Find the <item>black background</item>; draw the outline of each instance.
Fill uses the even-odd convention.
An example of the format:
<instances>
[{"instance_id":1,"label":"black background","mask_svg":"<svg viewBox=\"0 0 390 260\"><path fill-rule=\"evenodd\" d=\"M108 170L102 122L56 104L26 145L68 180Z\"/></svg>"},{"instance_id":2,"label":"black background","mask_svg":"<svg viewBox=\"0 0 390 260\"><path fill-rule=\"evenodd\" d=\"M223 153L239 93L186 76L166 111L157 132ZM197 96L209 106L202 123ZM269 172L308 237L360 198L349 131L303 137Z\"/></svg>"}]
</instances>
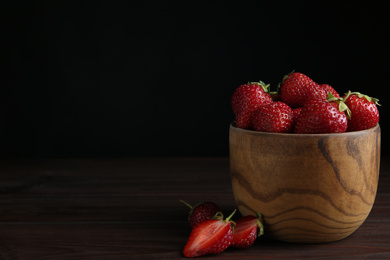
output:
<instances>
[{"instance_id":1,"label":"black background","mask_svg":"<svg viewBox=\"0 0 390 260\"><path fill-rule=\"evenodd\" d=\"M228 156L228 130L230 122L234 120L230 105L231 95L238 86L249 81L264 80L275 89L282 77L294 69L306 74L319 83L328 83L341 93L351 90L361 92L380 99L380 122L382 129L382 154L388 154L389 74L389 20L385 2L325 1L127 1L7 1L2 7L2 49L4 66L0 97L0 156L4 158L73 157L179 156Z\"/></svg>"}]
</instances>

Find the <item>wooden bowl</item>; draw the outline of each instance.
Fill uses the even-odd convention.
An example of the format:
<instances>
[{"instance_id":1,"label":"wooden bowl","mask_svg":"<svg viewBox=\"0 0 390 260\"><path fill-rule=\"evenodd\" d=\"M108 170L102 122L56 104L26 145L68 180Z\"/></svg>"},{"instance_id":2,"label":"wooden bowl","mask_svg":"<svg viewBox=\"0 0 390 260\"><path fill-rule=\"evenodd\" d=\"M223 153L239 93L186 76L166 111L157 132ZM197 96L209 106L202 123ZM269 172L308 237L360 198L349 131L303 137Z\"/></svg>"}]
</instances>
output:
<instances>
[{"instance_id":1,"label":"wooden bowl","mask_svg":"<svg viewBox=\"0 0 390 260\"><path fill-rule=\"evenodd\" d=\"M263 214L265 225L265 234L277 240L289 242L314 243L337 241L350 235L364 222L371 210L375 200L379 176L380 160L380 147L381 133L379 125L367 130L335 134L283 134L259 132L237 128L233 122L230 126L229 140L230 158L230 169L233 192L237 206L242 215L254 215L257 211Z\"/></svg>"}]
</instances>

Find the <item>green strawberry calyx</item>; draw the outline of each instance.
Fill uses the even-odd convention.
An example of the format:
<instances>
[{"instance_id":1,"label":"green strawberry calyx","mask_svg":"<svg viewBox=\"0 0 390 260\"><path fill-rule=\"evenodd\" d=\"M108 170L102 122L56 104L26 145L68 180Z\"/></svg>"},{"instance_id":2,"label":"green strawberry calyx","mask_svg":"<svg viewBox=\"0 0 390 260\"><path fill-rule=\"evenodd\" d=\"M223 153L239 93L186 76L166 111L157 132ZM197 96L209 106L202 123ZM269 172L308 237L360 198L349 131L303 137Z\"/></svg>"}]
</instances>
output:
<instances>
[{"instance_id":1,"label":"green strawberry calyx","mask_svg":"<svg viewBox=\"0 0 390 260\"><path fill-rule=\"evenodd\" d=\"M262 215L260 212L257 212L256 216L257 218L256 223L259 229L258 233L258 237L264 234L263 216Z\"/></svg>"},{"instance_id":2,"label":"green strawberry calyx","mask_svg":"<svg viewBox=\"0 0 390 260\"><path fill-rule=\"evenodd\" d=\"M236 208L225 220L225 222L232 222L235 226L235 222L231 220L230 220L235 213L236 212Z\"/></svg>"},{"instance_id":3,"label":"green strawberry calyx","mask_svg":"<svg viewBox=\"0 0 390 260\"><path fill-rule=\"evenodd\" d=\"M372 97L369 96L361 93L359 92L355 92L347 91L349 92L344 94L346 95L344 99L345 100L351 95L356 95L360 98L364 98L369 102L373 102L375 105L380 106L382 106L379 103L379 99Z\"/></svg>"},{"instance_id":4,"label":"green strawberry calyx","mask_svg":"<svg viewBox=\"0 0 390 260\"><path fill-rule=\"evenodd\" d=\"M247 83L253 85L257 85L261 87L263 87L261 88L265 91L263 92L269 93L270 91L270 84L267 84L260 80L259 82L249 82Z\"/></svg>"},{"instance_id":5,"label":"green strawberry calyx","mask_svg":"<svg viewBox=\"0 0 390 260\"><path fill-rule=\"evenodd\" d=\"M221 220L225 222L225 223L230 222L231 222L234 227L237 224L232 220L231 219L234 214L235 214L236 210L236 208L224 221L223 218L224 217L222 212L218 212L210 219L215 220Z\"/></svg>"},{"instance_id":6,"label":"green strawberry calyx","mask_svg":"<svg viewBox=\"0 0 390 260\"><path fill-rule=\"evenodd\" d=\"M232 216L236 213L236 209L224 220L222 220L226 223L230 223L231 227L233 230L234 232L234 227L236 226L236 222L232 220L231 221Z\"/></svg>"},{"instance_id":7,"label":"green strawberry calyx","mask_svg":"<svg viewBox=\"0 0 390 260\"><path fill-rule=\"evenodd\" d=\"M280 91L281 86L286 79L292 74L296 71L294 70L291 71L291 72L283 76L282 81L278 84L277 88L277 92L281 92Z\"/></svg>"},{"instance_id":8,"label":"green strawberry calyx","mask_svg":"<svg viewBox=\"0 0 390 260\"><path fill-rule=\"evenodd\" d=\"M218 212L210 219L215 220L222 220L223 218L224 217L222 212Z\"/></svg>"},{"instance_id":9,"label":"green strawberry calyx","mask_svg":"<svg viewBox=\"0 0 390 260\"><path fill-rule=\"evenodd\" d=\"M345 98L340 97L338 98L334 96L331 92L329 92L327 98L327 102L336 102L338 104L338 108L340 112L344 112L349 120L350 118L351 120L351 111L345 103L344 101L345 101L347 97Z\"/></svg>"}]
</instances>

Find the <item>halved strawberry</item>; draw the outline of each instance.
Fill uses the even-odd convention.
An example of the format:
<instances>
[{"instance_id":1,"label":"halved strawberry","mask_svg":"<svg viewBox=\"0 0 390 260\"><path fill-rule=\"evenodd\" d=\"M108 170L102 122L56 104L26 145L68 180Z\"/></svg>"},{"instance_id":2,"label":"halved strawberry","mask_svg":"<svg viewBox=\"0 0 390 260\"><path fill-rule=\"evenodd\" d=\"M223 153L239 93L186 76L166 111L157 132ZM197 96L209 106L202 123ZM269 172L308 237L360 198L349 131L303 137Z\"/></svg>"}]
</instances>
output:
<instances>
[{"instance_id":1,"label":"halved strawberry","mask_svg":"<svg viewBox=\"0 0 390 260\"><path fill-rule=\"evenodd\" d=\"M212 202L205 202L197 204L194 206L192 206L186 202L182 200L179 201L183 203L186 205L191 209L189 213L188 221L191 227L192 228L193 228L198 224L215 216L217 212L220 212L221 210L219 206Z\"/></svg>"},{"instance_id":2,"label":"halved strawberry","mask_svg":"<svg viewBox=\"0 0 390 260\"><path fill-rule=\"evenodd\" d=\"M233 239L231 246L239 248L246 248L252 245L258 236L260 236L264 234L262 218L261 214L258 212L256 217L251 215L245 216L241 218L236 221L236 225L234 230Z\"/></svg>"},{"instance_id":3,"label":"halved strawberry","mask_svg":"<svg viewBox=\"0 0 390 260\"><path fill-rule=\"evenodd\" d=\"M233 228L234 222L230 220L236 211L235 209L232 214L225 220L219 219L212 219L204 221L200 223L193 229L187 242L184 248L183 253L186 257L195 257L204 255L209 254L216 254L220 253L230 246L233 240Z\"/></svg>"}]
</instances>

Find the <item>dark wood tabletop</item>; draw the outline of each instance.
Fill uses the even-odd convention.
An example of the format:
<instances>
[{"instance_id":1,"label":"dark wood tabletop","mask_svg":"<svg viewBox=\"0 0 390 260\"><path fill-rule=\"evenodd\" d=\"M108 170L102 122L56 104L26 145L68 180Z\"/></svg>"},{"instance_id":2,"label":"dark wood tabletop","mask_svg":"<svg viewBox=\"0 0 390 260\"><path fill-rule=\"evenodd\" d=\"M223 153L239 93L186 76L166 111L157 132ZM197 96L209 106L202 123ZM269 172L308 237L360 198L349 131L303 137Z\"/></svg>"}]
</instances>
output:
<instances>
[{"instance_id":1,"label":"dark wood tabletop","mask_svg":"<svg viewBox=\"0 0 390 260\"><path fill-rule=\"evenodd\" d=\"M188 208L178 200L184 200L192 204L209 200L219 204L225 215L236 209L230 182L229 158L131 158L129 159L67 159L1 160L0 169L0 259L177 259L184 258L182 251L190 232L190 228L187 222ZM390 164L388 158L382 158L379 185L375 204L368 218L358 230L346 239L336 242L321 244L299 244L278 242L265 237L258 238L253 246L246 249L237 249L229 248L219 255L202 257L202 259L307 259L315 258L326 259L390 259Z\"/></svg>"}]
</instances>

